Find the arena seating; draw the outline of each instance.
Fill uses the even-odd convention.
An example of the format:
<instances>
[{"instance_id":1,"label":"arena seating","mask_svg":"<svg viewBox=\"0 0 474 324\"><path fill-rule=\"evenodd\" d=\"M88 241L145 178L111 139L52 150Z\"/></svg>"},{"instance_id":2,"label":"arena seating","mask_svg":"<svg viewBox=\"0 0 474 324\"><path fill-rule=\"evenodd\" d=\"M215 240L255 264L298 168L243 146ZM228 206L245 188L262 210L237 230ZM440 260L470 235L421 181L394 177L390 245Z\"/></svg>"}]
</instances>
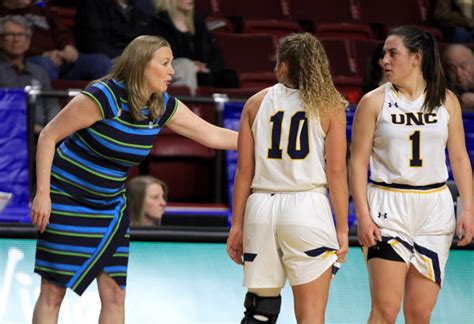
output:
<instances>
[{"instance_id":1,"label":"arena seating","mask_svg":"<svg viewBox=\"0 0 474 324\"><path fill-rule=\"evenodd\" d=\"M210 27L222 54L225 67L236 71L239 77L240 88L226 88L198 87L196 96L211 97L216 93L226 93L230 98L246 99L260 90L275 83L274 64L273 58L279 38L290 33L306 31L313 33L321 40L327 52L335 85L352 104L356 104L362 95L363 78L367 62L375 47L383 41L389 28L403 24L416 24L436 37L442 50L446 45L443 41L443 34L436 27L429 25L430 0L402 0L390 4L377 0L268 0L264 1L244 0L195 0L195 11L206 16ZM211 180L216 161L216 152L185 139L165 128L162 135L158 137L152 154L146 166L141 168L171 183L171 198L176 201L182 200L197 201L211 197L214 190ZM75 8L66 4L67 1L51 1L53 8L64 20L68 26L74 27L75 23L74 18ZM190 104L191 109L207 120L213 123L219 122L212 104ZM465 122L466 134L470 156L474 160L474 118L469 117ZM54 80L53 89L84 88L88 81L75 82L59 80ZM170 94L190 98L191 94L188 88L179 86L169 88ZM195 176L199 185L181 188L174 184L184 177L187 181ZM347 137L351 137L352 109L348 114ZM134 169L130 175L138 174L140 170Z\"/></svg>"}]
</instances>

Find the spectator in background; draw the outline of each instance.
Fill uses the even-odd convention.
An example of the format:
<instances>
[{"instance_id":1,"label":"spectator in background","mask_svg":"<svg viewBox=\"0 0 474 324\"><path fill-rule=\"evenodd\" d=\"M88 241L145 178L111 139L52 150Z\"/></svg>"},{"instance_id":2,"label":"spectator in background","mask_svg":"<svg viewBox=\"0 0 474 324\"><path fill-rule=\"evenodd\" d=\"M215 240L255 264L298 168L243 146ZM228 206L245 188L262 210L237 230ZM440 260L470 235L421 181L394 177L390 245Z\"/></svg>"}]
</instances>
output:
<instances>
[{"instance_id":1,"label":"spectator in background","mask_svg":"<svg viewBox=\"0 0 474 324\"><path fill-rule=\"evenodd\" d=\"M76 39L80 50L87 53L99 52L106 55L111 59L118 57L129 42L140 35L148 34L148 24L151 14L149 10L138 0L85 0L77 7L76 24Z\"/></svg>"},{"instance_id":2,"label":"spectator in background","mask_svg":"<svg viewBox=\"0 0 474 324\"><path fill-rule=\"evenodd\" d=\"M56 14L46 7L40 7L33 5L31 0L2 0L0 8L0 16L11 15L22 15L29 21L32 26L33 33L31 39L31 45L26 55L30 62L36 63L45 68L48 74L51 79L88 80L97 79L105 75L109 70L111 66L111 61L106 56L99 54L86 54L78 52L72 34Z\"/></svg>"},{"instance_id":3,"label":"spectator in background","mask_svg":"<svg viewBox=\"0 0 474 324\"><path fill-rule=\"evenodd\" d=\"M168 191L168 187L166 183L158 179L151 176L137 176L130 181L127 185L127 200L129 208L130 221L132 226L157 226L161 225L162 217L165 211L165 207L167 202Z\"/></svg>"},{"instance_id":4,"label":"spectator in background","mask_svg":"<svg viewBox=\"0 0 474 324\"><path fill-rule=\"evenodd\" d=\"M174 56L173 67L175 70L175 75L173 79L173 84L178 85L188 85L194 95L197 86L234 87L239 87L237 74L233 71L224 69L223 62L215 40L208 30L204 19L198 15L194 13L194 0L155 0L155 5L158 13L150 20L150 34L164 37L170 43Z\"/></svg>"},{"instance_id":5,"label":"spectator in background","mask_svg":"<svg viewBox=\"0 0 474 324\"><path fill-rule=\"evenodd\" d=\"M367 64L364 76L364 80L363 91L364 94L378 87L386 82L386 78L383 67L383 43L380 43L375 49L368 61Z\"/></svg>"},{"instance_id":6,"label":"spectator in background","mask_svg":"<svg viewBox=\"0 0 474 324\"><path fill-rule=\"evenodd\" d=\"M446 72L447 78L453 91L459 96L463 110L467 110L474 111L474 55L471 49L461 44L452 44L445 49L443 57L446 68Z\"/></svg>"},{"instance_id":7,"label":"spectator in background","mask_svg":"<svg viewBox=\"0 0 474 324\"><path fill-rule=\"evenodd\" d=\"M458 43L470 43L474 42L474 19L473 15L474 5L472 0L435 0L434 3L432 17L433 23L443 30L445 39L449 42Z\"/></svg>"},{"instance_id":8,"label":"spectator in background","mask_svg":"<svg viewBox=\"0 0 474 324\"><path fill-rule=\"evenodd\" d=\"M0 19L0 87L5 88L23 88L29 85L42 88L46 90L50 90L50 81L45 71L39 66L33 63L26 61L24 55L30 46L31 38L31 29L26 19L22 16L5 16ZM59 110L58 102L54 99L50 98L39 98L36 106L35 117L34 133L38 134L49 121L56 115Z\"/></svg>"}]
</instances>

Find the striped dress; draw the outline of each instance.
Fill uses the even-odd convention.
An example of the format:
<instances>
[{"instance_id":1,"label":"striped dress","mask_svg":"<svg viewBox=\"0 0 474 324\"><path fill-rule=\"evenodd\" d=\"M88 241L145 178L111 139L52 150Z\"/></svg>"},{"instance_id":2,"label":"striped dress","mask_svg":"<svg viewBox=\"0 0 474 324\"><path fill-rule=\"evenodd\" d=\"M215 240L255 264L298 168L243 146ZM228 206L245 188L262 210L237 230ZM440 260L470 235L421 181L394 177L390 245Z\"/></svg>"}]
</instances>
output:
<instances>
[{"instance_id":1,"label":"striped dress","mask_svg":"<svg viewBox=\"0 0 474 324\"><path fill-rule=\"evenodd\" d=\"M148 118L138 122L133 120L128 106L127 93L123 83L115 80L108 80L95 83L84 90L83 94L95 101L101 110L103 119L89 127L76 132L65 139L57 149L53 161L51 179L51 190L52 210L49 223L44 233L38 235L35 266L35 272L47 279L60 285L72 289L80 296L101 271L105 271L124 289L126 282L129 247L129 220L126 207L125 182L130 166L139 164L148 154L159 131L176 111L178 101L164 93L164 103L165 109L162 117L155 120ZM149 109L145 107L141 109L145 116L149 115Z\"/></svg>"}]
</instances>

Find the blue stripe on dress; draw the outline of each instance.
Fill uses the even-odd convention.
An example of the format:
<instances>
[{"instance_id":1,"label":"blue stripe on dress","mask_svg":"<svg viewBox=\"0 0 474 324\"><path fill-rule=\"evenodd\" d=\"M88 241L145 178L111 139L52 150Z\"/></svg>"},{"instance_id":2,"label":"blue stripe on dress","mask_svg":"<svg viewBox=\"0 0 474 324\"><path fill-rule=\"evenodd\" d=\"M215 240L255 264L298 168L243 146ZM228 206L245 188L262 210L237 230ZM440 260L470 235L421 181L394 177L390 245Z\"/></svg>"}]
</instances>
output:
<instances>
[{"instance_id":1,"label":"blue stripe on dress","mask_svg":"<svg viewBox=\"0 0 474 324\"><path fill-rule=\"evenodd\" d=\"M64 145L62 145L59 149L65 156L70 158L74 161L79 163L96 172L107 175L112 177L121 178L127 175L127 172L121 172L100 166L82 158L73 152ZM120 180L122 179L116 179L118 180L116 181Z\"/></svg>"},{"instance_id":2,"label":"blue stripe on dress","mask_svg":"<svg viewBox=\"0 0 474 324\"><path fill-rule=\"evenodd\" d=\"M54 203L52 205L52 210L55 211L63 211L68 212L81 213L97 215L97 214L104 215L109 215L114 216L114 211L109 209L105 210L101 210L84 207L75 205L66 205ZM104 202L108 204L111 202Z\"/></svg>"},{"instance_id":3,"label":"blue stripe on dress","mask_svg":"<svg viewBox=\"0 0 474 324\"><path fill-rule=\"evenodd\" d=\"M46 267L57 270L76 271L78 270L80 266L67 264L58 263L50 262L38 259L37 258L36 263L37 266Z\"/></svg>"},{"instance_id":4,"label":"blue stripe on dress","mask_svg":"<svg viewBox=\"0 0 474 324\"><path fill-rule=\"evenodd\" d=\"M154 136L158 133L156 128L151 129L147 128L133 128L129 126L127 126L113 119L107 119L109 120L104 120L103 123L116 129L129 134ZM152 125L156 127L156 124Z\"/></svg>"},{"instance_id":5,"label":"blue stripe on dress","mask_svg":"<svg viewBox=\"0 0 474 324\"><path fill-rule=\"evenodd\" d=\"M111 95L110 89L104 84L100 82L96 82L93 86L101 90L102 92L106 97L109 105L112 111L114 116L117 116L118 114L117 104L121 104L118 102L118 98L116 98L112 93ZM94 94L93 96L98 100L98 99Z\"/></svg>"},{"instance_id":6,"label":"blue stripe on dress","mask_svg":"<svg viewBox=\"0 0 474 324\"><path fill-rule=\"evenodd\" d=\"M56 230L73 233L77 233L96 234L101 234L106 232L107 231L107 227L93 227L87 226L67 225L63 225L54 223L50 223L49 225L48 223L48 229Z\"/></svg>"},{"instance_id":7,"label":"blue stripe on dress","mask_svg":"<svg viewBox=\"0 0 474 324\"><path fill-rule=\"evenodd\" d=\"M114 212L118 217L114 217L109 226L104 234L93 255L85 262L82 265L74 275L69 281L67 285L69 287L73 287L77 282L84 275L84 271L90 269L91 264L98 256L98 254L101 254L104 247L106 245L109 240L109 238L114 230L120 226L119 221L122 221L123 216L121 210L125 204L125 198L122 204L117 205Z\"/></svg>"},{"instance_id":8,"label":"blue stripe on dress","mask_svg":"<svg viewBox=\"0 0 474 324\"><path fill-rule=\"evenodd\" d=\"M95 248L93 247L88 247L72 245L53 243L39 239L38 241L38 245L41 246L52 249L57 250L72 252L80 252L84 253L91 254L94 252Z\"/></svg>"},{"instance_id":9,"label":"blue stripe on dress","mask_svg":"<svg viewBox=\"0 0 474 324\"><path fill-rule=\"evenodd\" d=\"M129 251L129 247L118 247L117 251L115 252L118 253L128 253Z\"/></svg>"},{"instance_id":10,"label":"blue stripe on dress","mask_svg":"<svg viewBox=\"0 0 474 324\"><path fill-rule=\"evenodd\" d=\"M127 267L125 266L106 266L108 267L104 267L104 271L109 273L118 272L125 272L127 271Z\"/></svg>"},{"instance_id":11,"label":"blue stripe on dress","mask_svg":"<svg viewBox=\"0 0 474 324\"><path fill-rule=\"evenodd\" d=\"M147 155L151 147L146 149L135 149L124 146L118 145L99 136L93 132L89 129L87 131L89 135L90 136L99 143L106 147L106 148L120 152L143 156Z\"/></svg>"},{"instance_id":12,"label":"blue stripe on dress","mask_svg":"<svg viewBox=\"0 0 474 324\"><path fill-rule=\"evenodd\" d=\"M99 155L97 154L92 150L75 134L74 133L71 137L71 141L76 145L85 151L92 156L100 159L104 159L104 158L109 161L112 161L117 164L123 166L130 166L130 164L139 164L135 162L130 160L120 159L104 155Z\"/></svg>"},{"instance_id":13,"label":"blue stripe on dress","mask_svg":"<svg viewBox=\"0 0 474 324\"><path fill-rule=\"evenodd\" d=\"M65 171L62 170L55 166L52 167L52 172L63 177L64 178L76 184L84 187L87 189L89 189L98 193L102 193L111 194L119 193L122 188L122 186L118 188L113 188L111 189L103 187L98 186L85 181L82 179Z\"/></svg>"}]
</instances>

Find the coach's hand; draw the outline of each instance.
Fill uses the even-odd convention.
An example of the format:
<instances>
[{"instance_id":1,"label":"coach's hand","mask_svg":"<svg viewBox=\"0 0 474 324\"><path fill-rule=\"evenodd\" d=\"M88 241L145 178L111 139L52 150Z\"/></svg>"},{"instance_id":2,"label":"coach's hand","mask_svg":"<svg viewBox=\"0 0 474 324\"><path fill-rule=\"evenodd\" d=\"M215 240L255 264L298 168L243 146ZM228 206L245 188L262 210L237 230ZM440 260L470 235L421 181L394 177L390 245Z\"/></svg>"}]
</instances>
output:
<instances>
[{"instance_id":1,"label":"coach's hand","mask_svg":"<svg viewBox=\"0 0 474 324\"><path fill-rule=\"evenodd\" d=\"M43 233L47 225L48 225L51 211L51 199L49 194L39 194L37 193L32 203L30 215L31 221L34 226L42 233Z\"/></svg>"},{"instance_id":2,"label":"coach's hand","mask_svg":"<svg viewBox=\"0 0 474 324\"><path fill-rule=\"evenodd\" d=\"M243 258L243 231L241 227L236 226L232 226L229 232L227 243L227 252L231 259L236 263L242 265L243 263L242 256Z\"/></svg>"}]
</instances>

